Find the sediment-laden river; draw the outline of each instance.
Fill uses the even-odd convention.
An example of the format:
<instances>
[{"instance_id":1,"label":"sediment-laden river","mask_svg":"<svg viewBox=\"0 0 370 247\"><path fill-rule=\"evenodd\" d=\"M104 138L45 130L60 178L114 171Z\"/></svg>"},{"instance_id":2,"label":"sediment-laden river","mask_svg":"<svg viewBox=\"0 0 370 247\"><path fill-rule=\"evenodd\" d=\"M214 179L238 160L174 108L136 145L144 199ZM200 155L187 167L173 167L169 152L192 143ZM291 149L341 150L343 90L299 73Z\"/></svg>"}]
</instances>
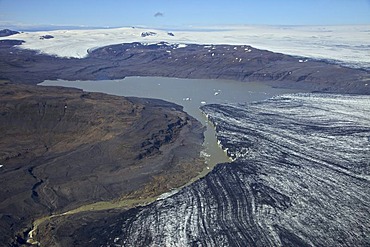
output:
<instances>
[{"instance_id":1,"label":"sediment-laden river","mask_svg":"<svg viewBox=\"0 0 370 247\"><path fill-rule=\"evenodd\" d=\"M38 85L49 86L62 86L79 88L91 92L99 92L122 96L130 96L163 99L183 106L185 111L200 121L204 125L208 127L205 133L204 150L203 154L209 167L213 168L216 164L229 161L226 155L218 145L214 129L202 114L199 109L201 105L213 103L226 103L245 102L260 101L280 94L297 92L297 90L273 88L265 84L261 83L244 82L224 80L198 79L186 79L155 77L126 77L125 79L115 80L87 81L67 81L63 80L51 81L48 80Z\"/></svg>"}]
</instances>

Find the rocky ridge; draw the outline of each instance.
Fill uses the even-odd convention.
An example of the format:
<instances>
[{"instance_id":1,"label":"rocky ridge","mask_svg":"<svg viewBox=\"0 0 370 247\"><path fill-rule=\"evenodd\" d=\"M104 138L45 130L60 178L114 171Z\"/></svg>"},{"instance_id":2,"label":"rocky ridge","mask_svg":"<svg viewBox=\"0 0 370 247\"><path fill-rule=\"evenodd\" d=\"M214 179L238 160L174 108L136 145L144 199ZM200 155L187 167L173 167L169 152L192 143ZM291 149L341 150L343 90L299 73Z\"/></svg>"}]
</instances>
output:
<instances>
[{"instance_id":1,"label":"rocky ridge","mask_svg":"<svg viewBox=\"0 0 370 247\"><path fill-rule=\"evenodd\" d=\"M253 81L268 83L276 87L282 87L303 89L313 91L346 93L365 94L370 94L370 88L369 84L370 72L366 70L346 67L324 60L316 60L292 56L256 49L247 45L234 46L230 45L200 45L190 44L186 45L170 44L163 42L156 44L133 43L112 45L91 50L86 58L79 59L73 58L63 58L41 54L31 50L18 49L16 45L21 45L23 41L9 40L1 40L0 45L0 79L20 83L36 84L46 80L64 79L69 80L92 80L119 79L128 76L159 76L183 78L229 79L248 82Z\"/></svg>"},{"instance_id":2,"label":"rocky ridge","mask_svg":"<svg viewBox=\"0 0 370 247\"><path fill-rule=\"evenodd\" d=\"M203 128L200 123L185 113L180 106L159 100L120 97L97 93L86 93L81 90L69 88L17 85L6 83L0 83L0 151L0 175L3 189L0 193L0 241L5 244L12 242L16 245L24 243L27 233L31 228L33 220L49 215L63 212L96 202L145 197L154 197L186 183L203 169L199 154L202 147L203 135Z\"/></svg>"},{"instance_id":3,"label":"rocky ridge","mask_svg":"<svg viewBox=\"0 0 370 247\"><path fill-rule=\"evenodd\" d=\"M4 30L0 30L0 37L5 37L10 36L16 34L20 33L19 32L7 29L2 29Z\"/></svg>"}]
</instances>

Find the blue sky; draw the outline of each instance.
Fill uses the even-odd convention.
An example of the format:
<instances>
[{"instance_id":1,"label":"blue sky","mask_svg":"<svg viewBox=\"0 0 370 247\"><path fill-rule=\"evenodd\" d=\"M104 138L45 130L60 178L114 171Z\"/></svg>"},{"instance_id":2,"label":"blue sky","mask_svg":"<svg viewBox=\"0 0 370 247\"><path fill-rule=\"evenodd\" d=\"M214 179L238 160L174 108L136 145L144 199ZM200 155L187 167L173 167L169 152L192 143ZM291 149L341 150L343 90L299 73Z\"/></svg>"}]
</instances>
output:
<instances>
[{"instance_id":1,"label":"blue sky","mask_svg":"<svg viewBox=\"0 0 370 247\"><path fill-rule=\"evenodd\" d=\"M181 27L193 25L252 24L283 25L325 25L348 24L370 24L370 0L237 0L214 0L210 1L194 0L179 1L175 0L99 0L0 0L0 27L9 24L46 25L98 26L103 27L108 26L113 27L139 25L154 27Z\"/></svg>"}]
</instances>

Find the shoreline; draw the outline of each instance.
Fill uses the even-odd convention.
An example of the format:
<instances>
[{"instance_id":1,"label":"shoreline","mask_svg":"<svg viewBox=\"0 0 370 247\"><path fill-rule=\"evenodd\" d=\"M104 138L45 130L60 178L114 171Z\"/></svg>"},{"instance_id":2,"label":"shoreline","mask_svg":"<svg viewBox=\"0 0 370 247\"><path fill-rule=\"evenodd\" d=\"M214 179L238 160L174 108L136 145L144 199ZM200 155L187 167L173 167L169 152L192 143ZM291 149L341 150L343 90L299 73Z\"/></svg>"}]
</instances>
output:
<instances>
[{"instance_id":1,"label":"shoreline","mask_svg":"<svg viewBox=\"0 0 370 247\"><path fill-rule=\"evenodd\" d=\"M370 94L370 88L369 84L370 74L369 70L351 68L332 63L326 60L319 60L282 54L254 48L248 45L215 45L207 46L190 44L183 48L177 48L164 42L151 45L143 45L139 43L125 43L97 48L86 57L81 59L73 58L63 58L41 54L33 50L18 49L16 41L8 40L0 43L0 72L3 80L8 80L15 83L37 84L47 80L88 80L99 81L120 79L132 76L150 76L193 79L219 79L236 81L269 83L273 87L301 89L313 92L347 93L356 94ZM14 61L8 64L4 61ZM28 70L23 70L25 65Z\"/></svg>"}]
</instances>

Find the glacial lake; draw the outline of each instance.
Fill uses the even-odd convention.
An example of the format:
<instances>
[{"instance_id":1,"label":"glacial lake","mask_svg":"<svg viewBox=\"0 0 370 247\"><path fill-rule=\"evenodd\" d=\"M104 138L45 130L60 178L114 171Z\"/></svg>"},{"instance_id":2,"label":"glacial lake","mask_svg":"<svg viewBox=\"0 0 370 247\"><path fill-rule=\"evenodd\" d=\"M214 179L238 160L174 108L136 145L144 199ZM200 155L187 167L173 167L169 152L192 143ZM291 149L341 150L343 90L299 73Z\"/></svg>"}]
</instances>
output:
<instances>
[{"instance_id":1,"label":"glacial lake","mask_svg":"<svg viewBox=\"0 0 370 247\"><path fill-rule=\"evenodd\" d=\"M175 103L183 106L185 111L200 121L207 129L205 133L204 150L202 154L205 158L209 169L212 169L216 164L230 161L223 150L219 147L215 135L215 131L212 125L200 111L199 108L201 105L215 103L234 103L260 101L264 100L276 95L299 92L297 90L273 88L263 83L234 81L213 79L186 79L155 77L127 77L123 79L113 80L89 81L68 81L62 80L52 81L48 80L38 84L44 86L55 86L74 87L90 92L99 92L122 96L130 96L161 99Z\"/></svg>"}]
</instances>

